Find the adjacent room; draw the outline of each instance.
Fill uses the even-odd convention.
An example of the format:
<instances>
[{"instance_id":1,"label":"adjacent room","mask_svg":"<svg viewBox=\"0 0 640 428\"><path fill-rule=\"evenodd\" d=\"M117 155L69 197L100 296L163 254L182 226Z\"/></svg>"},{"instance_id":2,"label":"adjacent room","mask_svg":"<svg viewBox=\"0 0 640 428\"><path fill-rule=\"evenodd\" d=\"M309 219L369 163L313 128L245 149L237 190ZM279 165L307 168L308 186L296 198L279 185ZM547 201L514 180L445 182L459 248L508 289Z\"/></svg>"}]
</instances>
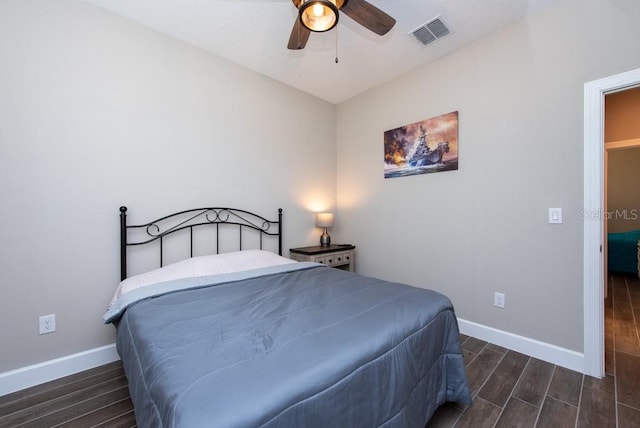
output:
<instances>
[{"instance_id":1,"label":"adjacent room","mask_svg":"<svg viewBox=\"0 0 640 428\"><path fill-rule=\"evenodd\" d=\"M640 424L640 336L640 296L638 235L640 207L636 183L638 134L614 134L603 113L604 101L638 92L640 81L640 3L636 0L321 0L3 0L0 4L0 175L2 256L0 260L0 426L75 424L81 426L199 426L192 410L165 414L145 389L164 379L187 397L207 377L199 364L184 378L157 362L172 356L148 356L151 379L133 373L138 349L159 347L175 313L154 310L155 295L140 294L140 302L119 306L118 297L154 283L187 282L197 298L189 299L167 287L159 294L200 312L220 305L220 299L279 302L273 307L251 306L219 309L269 321L219 330L215 340L232 342L242 355L274 356L289 369L300 367L300 378L271 367L237 366L254 397L234 377L220 406L228 410L219 426L284 424L320 426L339 421L350 426L542 426L555 420L573 426L632 426ZM225 281L242 281L246 294L206 294L198 278L213 275L211 262ZM360 335L343 326L352 313L320 310L344 294L343 309L377 315L360 319ZM295 314L281 333L266 329L273 314ZM121 337L125 329L147 322L156 327L144 336ZM367 371L355 360L383 362L382 354L401 362ZM289 353L279 343L298 343L310 331L298 326L324 331ZM192 338L217 323L189 327L173 337ZM162 217L193 209L170 227L165 239ZM201 238L190 230L193 219L213 227ZM624 96L623 105L637 119L638 97ZM283 281L265 286L252 270ZM149 252L136 242L138 232L152 240ZM217 358L237 362L237 355L218 348ZM611 248L612 236L623 239L624 255ZM330 382L319 368L337 362ZM388 300L403 300L405 306L381 310ZM594 105L588 90L603 87ZM401 321L396 314L414 312L420 316ZM435 301L437 309L425 309L421 299ZM189 352L174 358L189 366ZM174 252L174 243L187 245L184 253ZM325 340L341 342L337 348L324 347ZM389 296L387 283L403 298ZM297 303L285 299L305 294ZM297 379L295 387L280 379Z\"/></svg>"}]
</instances>

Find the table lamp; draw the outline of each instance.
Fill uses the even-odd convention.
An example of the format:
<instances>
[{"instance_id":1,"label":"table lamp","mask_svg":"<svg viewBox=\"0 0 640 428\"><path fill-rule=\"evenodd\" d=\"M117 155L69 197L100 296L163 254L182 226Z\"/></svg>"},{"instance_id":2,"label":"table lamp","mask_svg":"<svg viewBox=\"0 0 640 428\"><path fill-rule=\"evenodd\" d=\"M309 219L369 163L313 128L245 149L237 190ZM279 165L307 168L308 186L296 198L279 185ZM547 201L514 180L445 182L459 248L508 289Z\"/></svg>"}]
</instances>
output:
<instances>
[{"instance_id":1,"label":"table lamp","mask_svg":"<svg viewBox=\"0 0 640 428\"><path fill-rule=\"evenodd\" d=\"M330 236L327 232L327 228L333 226L333 213L317 213L316 218L316 226L324 229L323 233L320 238L320 246L329 246L331 240Z\"/></svg>"}]
</instances>

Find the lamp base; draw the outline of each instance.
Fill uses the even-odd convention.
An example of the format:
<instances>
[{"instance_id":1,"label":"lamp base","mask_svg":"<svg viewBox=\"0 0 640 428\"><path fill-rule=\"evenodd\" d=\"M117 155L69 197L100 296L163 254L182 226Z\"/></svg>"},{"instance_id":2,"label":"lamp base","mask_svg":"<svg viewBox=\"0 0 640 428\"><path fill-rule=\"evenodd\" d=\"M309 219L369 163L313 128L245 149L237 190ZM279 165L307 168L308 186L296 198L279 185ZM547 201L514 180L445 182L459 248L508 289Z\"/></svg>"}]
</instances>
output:
<instances>
[{"instance_id":1,"label":"lamp base","mask_svg":"<svg viewBox=\"0 0 640 428\"><path fill-rule=\"evenodd\" d=\"M331 240L330 236L327 232L327 230L328 229L324 228L324 231L320 238L320 245L323 246L329 246L331 242Z\"/></svg>"}]
</instances>

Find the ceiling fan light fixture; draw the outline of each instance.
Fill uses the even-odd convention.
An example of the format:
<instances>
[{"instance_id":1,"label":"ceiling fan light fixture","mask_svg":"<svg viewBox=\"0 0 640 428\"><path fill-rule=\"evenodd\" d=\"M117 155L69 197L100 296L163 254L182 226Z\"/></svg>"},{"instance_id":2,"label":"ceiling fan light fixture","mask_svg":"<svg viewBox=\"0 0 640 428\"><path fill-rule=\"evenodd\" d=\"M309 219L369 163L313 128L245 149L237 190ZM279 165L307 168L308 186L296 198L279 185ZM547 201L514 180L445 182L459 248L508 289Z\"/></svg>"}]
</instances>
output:
<instances>
[{"instance_id":1,"label":"ceiling fan light fixture","mask_svg":"<svg viewBox=\"0 0 640 428\"><path fill-rule=\"evenodd\" d=\"M338 11L343 2L341 0L337 6L337 0L302 0L302 1L299 7L299 18L304 27L314 32L322 32L329 31L337 25L339 16L339 12Z\"/></svg>"}]
</instances>

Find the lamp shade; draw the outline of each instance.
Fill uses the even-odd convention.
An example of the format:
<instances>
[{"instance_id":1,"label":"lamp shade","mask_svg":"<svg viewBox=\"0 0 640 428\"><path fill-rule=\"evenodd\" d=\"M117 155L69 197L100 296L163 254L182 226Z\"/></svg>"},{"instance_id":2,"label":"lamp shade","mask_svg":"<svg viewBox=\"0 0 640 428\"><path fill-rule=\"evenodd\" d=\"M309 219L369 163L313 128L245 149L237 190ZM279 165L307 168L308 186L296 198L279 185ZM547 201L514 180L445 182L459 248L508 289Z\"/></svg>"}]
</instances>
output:
<instances>
[{"instance_id":1,"label":"lamp shade","mask_svg":"<svg viewBox=\"0 0 640 428\"><path fill-rule=\"evenodd\" d=\"M325 228L334 226L333 225L333 220L334 218L333 213L317 213L316 218L316 226Z\"/></svg>"}]
</instances>

